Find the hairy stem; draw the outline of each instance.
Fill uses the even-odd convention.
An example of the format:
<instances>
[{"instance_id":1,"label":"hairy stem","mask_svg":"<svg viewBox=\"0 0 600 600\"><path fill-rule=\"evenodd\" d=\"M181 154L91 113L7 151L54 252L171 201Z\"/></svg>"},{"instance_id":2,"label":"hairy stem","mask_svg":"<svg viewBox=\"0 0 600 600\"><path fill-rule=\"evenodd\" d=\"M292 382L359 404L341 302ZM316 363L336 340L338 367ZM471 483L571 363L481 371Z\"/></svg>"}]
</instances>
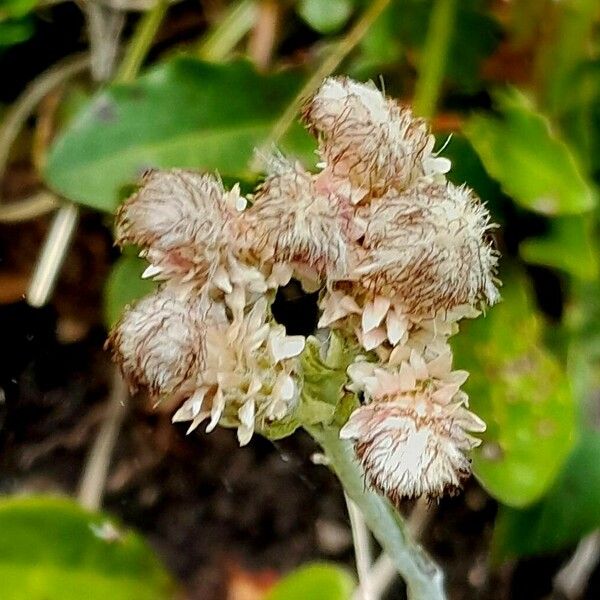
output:
<instances>
[{"instance_id":1,"label":"hairy stem","mask_svg":"<svg viewBox=\"0 0 600 600\"><path fill-rule=\"evenodd\" d=\"M419 66L419 76L415 86L414 107L415 113L423 117L430 118L434 114L439 97L446 65L448 50L453 36L457 5L457 0L436 0L431 15L424 47Z\"/></svg>"},{"instance_id":2,"label":"hairy stem","mask_svg":"<svg viewBox=\"0 0 600 600\"><path fill-rule=\"evenodd\" d=\"M387 501L375 492L366 488L362 472L355 458L351 444L339 438L339 431L333 426L304 426L315 440L320 444L329 460L330 465L343 485L345 492L360 509L368 526L407 584L410 600L444 600L446 596L444 590L443 573L421 547L412 540L408 532L407 525Z\"/></svg>"}]
</instances>

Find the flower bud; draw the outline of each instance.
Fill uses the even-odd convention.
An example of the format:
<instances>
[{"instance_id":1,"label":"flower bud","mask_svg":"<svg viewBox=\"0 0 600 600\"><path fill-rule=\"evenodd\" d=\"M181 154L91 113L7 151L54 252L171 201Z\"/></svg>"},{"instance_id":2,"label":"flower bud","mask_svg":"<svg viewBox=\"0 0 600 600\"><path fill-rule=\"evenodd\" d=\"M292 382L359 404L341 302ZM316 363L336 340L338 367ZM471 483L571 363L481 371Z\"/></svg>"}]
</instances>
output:
<instances>
[{"instance_id":1,"label":"flower bud","mask_svg":"<svg viewBox=\"0 0 600 600\"><path fill-rule=\"evenodd\" d=\"M219 251L232 235L230 229L237 210L242 208L246 201L239 196L237 187L226 193L220 180L210 175L203 175L189 171L175 169L170 171L151 171L145 175L140 190L128 199L119 209L116 220L116 241L120 244L131 243L143 247L143 255L152 264L145 275L165 279L178 275L188 279L197 278L202 282L213 273L219 261Z\"/></svg>"},{"instance_id":2,"label":"flower bud","mask_svg":"<svg viewBox=\"0 0 600 600\"><path fill-rule=\"evenodd\" d=\"M356 453L372 485L387 496L397 505L401 499L421 496L438 497L446 491L456 490L462 481L470 472L470 464L466 453L481 442L468 432L483 432L486 425L475 415L465 408L467 397L459 388L468 375L463 371L451 371L452 356L448 351L427 363L414 349L407 360L396 366L360 362L352 365L349 370L353 390L363 392L368 403L355 411L340 432L341 438L354 440Z\"/></svg>"},{"instance_id":3,"label":"flower bud","mask_svg":"<svg viewBox=\"0 0 600 600\"><path fill-rule=\"evenodd\" d=\"M354 441L357 456L371 485L397 505L404 498L427 497L436 498L447 492L452 493L460 487L462 482L470 473L470 462L465 453L480 443L466 431L481 431L483 426L479 419L463 407L446 410L438 405L425 402L425 409L419 409L402 401L375 401L357 409L350 417L340 434L343 439L350 439Z\"/></svg>"},{"instance_id":4,"label":"flower bud","mask_svg":"<svg viewBox=\"0 0 600 600\"><path fill-rule=\"evenodd\" d=\"M388 99L371 83L366 84L358 83L346 78L328 78L305 108L303 115L305 121L313 132L320 134L320 153L326 167L340 182L347 180L364 193L353 194L353 200L359 200L365 195L379 196L389 189L404 190L420 177L445 173L450 169L450 161L432 156L434 140L425 121L414 117L410 109L401 107L393 101Z\"/></svg>"},{"instance_id":5,"label":"flower bud","mask_svg":"<svg viewBox=\"0 0 600 600\"><path fill-rule=\"evenodd\" d=\"M312 176L297 163L293 164L277 156L271 164L271 172L256 192L253 204L241 217L247 232L247 243L251 250L260 256L262 261L277 263L294 263L298 266L315 270L317 279L327 273L340 273L346 270L346 240L344 230L344 222L335 198L320 193L316 188Z\"/></svg>"},{"instance_id":6,"label":"flower bud","mask_svg":"<svg viewBox=\"0 0 600 600\"><path fill-rule=\"evenodd\" d=\"M113 359L119 366L132 391L142 388L146 388L152 397L176 392L193 382L204 363L205 347L203 316L204 311L201 302L195 298L182 299L171 288L165 288L140 300L134 307L127 310L112 331L106 345L112 349Z\"/></svg>"},{"instance_id":7,"label":"flower bud","mask_svg":"<svg viewBox=\"0 0 600 600\"><path fill-rule=\"evenodd\" d=\"M449 183L445 185L423 184L404 194L389 194L373 203L363 243L363 253L354 271L356 278L375 294L393 298L394 305L403 307L403 313L418 316L431 316L465 305L473 306L482 301L492 304L498 300L498 292L494 283L494 275L497 263L497 254L488 238L490 227L488 212L469 189L463 186L457 187Z\"/></svg>"}]
</instances>

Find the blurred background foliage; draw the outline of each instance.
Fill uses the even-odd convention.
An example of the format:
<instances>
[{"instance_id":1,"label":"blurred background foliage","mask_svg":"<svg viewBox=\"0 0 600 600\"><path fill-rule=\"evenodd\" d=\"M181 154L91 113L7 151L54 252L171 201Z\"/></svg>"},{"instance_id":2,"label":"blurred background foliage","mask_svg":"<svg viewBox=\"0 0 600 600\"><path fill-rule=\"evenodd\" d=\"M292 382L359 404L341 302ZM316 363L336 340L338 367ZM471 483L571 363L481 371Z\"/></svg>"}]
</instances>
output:
<instances>
[{"instance_id":1,"label":"blurred background foliage","mask_svg":"<svg viewBox=\"0 0 600 600\"><path fill-rule=\"evenodd\" d=\"M471 186L487 204L499 226L494 234L501 253L502 302L484 318L465 324L455 343L457 366L472 372L466 385L474 409L489 425L482 445L474 454L475 477L499 503L491 557L496 561L565 549L600 527L600 285L598 262L598 191L600 183L600 4L595 0L269 0L136 3L149 11L128 15L115 80L99 87L81 74L62 86L53 114L54 129L33 158L45 185L56 195L110 216L146 168L185 167L219 172L227 184L239 179L248 190L258 177L253 149L276 145L313 168L316 159L311 139L290 116L323 76L333 72L376 83L431 120L440 153L452 160L451 180ZM0 64L6 76L22 53L30 53L40 31L66 15L57 1L5 0L0 4ZM125 304L147 292L149 284L137 278L143 267L134 254L118 258L105 285L105 324L113 323ZM2 113L10 114L17 93L41 69L39 60L34 69L28 62L4 91ZM84 49L84 26L69 12L65 35ZM18 523L6 521L11 510L41 510L41 505L17 506L0 507L0 517L16 540ZM55 504L56 519L78 528L76 509ZM8 559L15 564L17 551L0 541L0 573ZM293 592L273 592L268 598L295 598ZM59 556L47 568L60 569ZM342 573L340 590L350 585ZM63 58L59 50L48 62Z\"/></svg>"}]
</instances>

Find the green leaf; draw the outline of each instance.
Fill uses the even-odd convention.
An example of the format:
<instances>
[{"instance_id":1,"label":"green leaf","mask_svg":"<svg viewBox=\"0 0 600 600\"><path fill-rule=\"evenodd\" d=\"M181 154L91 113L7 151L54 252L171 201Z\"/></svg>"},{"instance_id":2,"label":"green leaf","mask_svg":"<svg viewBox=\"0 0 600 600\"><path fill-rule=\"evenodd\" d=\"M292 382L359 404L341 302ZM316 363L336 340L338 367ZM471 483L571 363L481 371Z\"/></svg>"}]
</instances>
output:
<instances>
[{"instance_id":1,"label":"green leaf","mask_svg":"<svg viewBox=\"0 0 600 600\"><path fill-rule=\"evenodd\" d=\"M324 563L316 563L299 568L282 579L267 595L265 600L350 600L355 586L354 578L344 569L336 565Z\"/></svg>"},{"instance_id":2,"label":"green leaf","mask_svg":"<svg viewBox=\"0 0 600 600\"><path fill-rule=\"evenodd\" d=\"M461 0L457 3L454 30L449 46L445 69L445 77L463 92L470 94L485 87L480 75L482 63L495 49L502 37L502 28L490 15L484 2L480 0ZM396 3L397 7L395 26L398 36L405 44L415 48L416 52L412 53L418 58L424 43L433 2L420 0L405 0Z\"/></svg>"},{"instance_id":3,"label":"green leaf","mask_svg":"<svg viewBox=\"0 0 600 600\"><path fill-rule=\"evenodd\" d=\"M556 358L543 348L541 327L531 302L526 284L522 278L504 276L503 301L492 308L486 316L464 324L460 335L453 339L457 364L469 370L471 374L465 385L473 411L483 418L487 425L482 444L473 454L474 472L485 488L500 501L511 506L522 507L537 501L553 482L572 446L575 435L575 406L573 396L566 373Z\"/></svg>"},{"instance_id":4,"label":"green leaf","mask_svg":"<svg viewBox=\"0 0 600 600\"><path fill-rule=\"evenodd\" d=\"M0 500L0 574L2 600L106 600L161 600L171 597L174 591L170 578L145 542L137 535L115 526L107 516L86 511L70 500L44 497L24 498Z\"/></svg>"},{"instance_id":5,"label":"green leaf","mask_svg":"<svg viewBox=\"0 0 600 600\"><path fill-rule=\"evenodd\" d=\"M492 551L495 561L499 562L509 557L530 555L561 550L575 543L582 537L600 526L600 434L596 432L587 432L582 436L556 481L547 494L541 501L525 510L519 510L502 507L499 513L494 534Z\"/></svg>"},{"instance_id":6,"label":"green leaf","mask_svg":"<svg viewBox=\"0 0 600 600\"><path fill-rule=\"evenodd\" d=\"M285 72L267 76L258 74L249 63L242 61L225 64L211 64L188 58L176 58L158 66L131 84L115 84L100 92L61 135L49 152L45 174L48 183L55 191L73 200L102 210L111 211L117 206L120 188L137 180L144 169L180 167L219 172L224 177L245 178L255 149L264 142L278 116L296 94L303 80L297 73ZM310 156L314 162L313 141L298 124L282 142L283 150L294 155Z\"/></svg>"},{"instance_id":7,"label":"green leaf","mask_svg":"<svg viewBox=\"0 0 600 600\"><path fill-rule=\"evenodd\" d=\"M548 120L538 113L514 92L499 99L502 118L481 115L473 117L465 127L464 133L475 148L488 172L499 182L506 193L514 198L515 202L527 209L547 215L565 215L578 214L592 209L597 201L593 187L585 179L571 149L551 130Z\"/></svg>"},{"instance_id":8,"label":"green leaf","mask_svg":"<svg viewBox=\"0 0 600 600\"><path fill-rule=\"evenodd\" d=\"M334 33L340 30L347 22L353 11L353 4L352 0L300 0L297 6L297 12L308 25L314 30L324 34Z\"/></svg>"},{"instance_id":9,"label":"green leaf","mask_svg":"<svg viewBox=\"0 0 600 600\"><path fill-rule=\"evenodd\" d=\"M34 31L34 24L29 18L25 17L2 22L0 22L0 49L21 43L25 41L31 37Z\"/></svg>"},{"instance_id":10,"label":"green leaf","mask_svg":"<svg viewBox=\"0 0 600 600\"><path fill-rule=\"evenodd\" d=\"M528 239L522 242L519 248L520 255L527 262L535 264L558 268L576 277L586 280L594 280L598 274L598 259L595 247L594 223L590 217L579 215L574 216L562 217L550 220L548 233L542 237Z\"/></svg>"},{"instance_id":11,"label":"green leaf","mask_svg":"<svg viewBox=\"0 0 600 600\"><path fill-rule=\"evenodd\" d=\"M150 280L141 279L141 275L149 264L135 255L122 255L113 266L106 283L104 291L104 315L105 323L108 328L112 327L121 316L125 307L153 291L157 284Z\"/></svg>"},{"instance_id":12,"label":"green leaf","mask_svg":"<svg viewBox=\"0 0 600 600\"><path fill-rule=\"evenodd\" d=\"M2 4L0 7L0 22L6 19L22 17L26 15L34 10L38 4L40 0L2 0Z\"/></svg>"}]
</instances>

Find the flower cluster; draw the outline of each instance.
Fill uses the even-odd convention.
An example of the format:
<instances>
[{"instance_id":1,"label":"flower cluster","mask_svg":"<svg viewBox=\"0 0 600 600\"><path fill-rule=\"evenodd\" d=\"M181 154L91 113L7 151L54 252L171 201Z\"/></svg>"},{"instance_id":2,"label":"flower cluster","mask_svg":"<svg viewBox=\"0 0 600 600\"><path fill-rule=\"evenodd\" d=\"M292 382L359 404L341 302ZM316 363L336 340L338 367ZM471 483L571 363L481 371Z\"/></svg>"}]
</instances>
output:
<instances>
[{"instance_id":1,"label":"flower cluster","mask_svg":"<svg viewBox=\"0 0 600 600\"><path fill-rule=\"evenodd\" d=\"M176 397L181 405L173 420L191 422L190 431L207 419L209 431L219 424L237 427L239 442L247 443L255 430L292 415L301 401L303 336L287 336L285 327L275 321L270 310L277 290L295 278L307 292L319 290L320 328L335 329L351 348L360 348L348 370L348 387L362 400L339 434L352 442L369 482L393 501L423 495L434 497L457 488L470 470L468 452L479 443L474 434L485 430L485 424L468 409L468 398L460 388L468 373L452 370L452 353L447 339L456 332L460 318L477 316L482 306L498 300L494 275L498 257L489 238L489 214L470 189L446 181L449 161L433 153L434 141L426 123L378 91L374 85L357 83L346 78L328 78L303 110L304 123L318 139L319 171L316 175L278 154L269 160L267 177L250 198L242 197L237 187L227 191L216 177L178 170L147 173L138 192L123 204L117 218L117 242L137 244L150 265L144 274L161 282L157 291L127 311L108 339L113 355L133 388L145 388L153 398Z\"/></svg>"}]
</instances>

